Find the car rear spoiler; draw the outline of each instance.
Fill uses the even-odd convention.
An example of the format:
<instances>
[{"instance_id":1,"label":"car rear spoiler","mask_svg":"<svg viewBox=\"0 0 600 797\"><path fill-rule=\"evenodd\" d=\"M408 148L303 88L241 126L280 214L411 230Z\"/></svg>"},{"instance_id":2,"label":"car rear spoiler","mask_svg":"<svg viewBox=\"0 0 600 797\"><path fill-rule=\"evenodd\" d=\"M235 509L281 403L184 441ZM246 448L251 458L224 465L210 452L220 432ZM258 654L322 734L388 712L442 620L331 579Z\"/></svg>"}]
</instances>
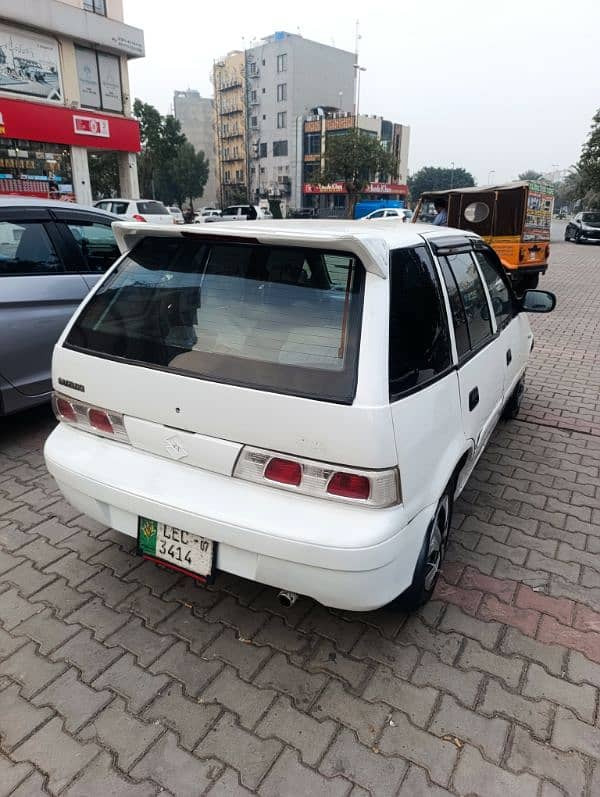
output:
<instances>
[{"instance_id":1,"label":"car rear spoiler","mask_svg":"<svg viewBox=\"0 0 600 797\"><path fill-rule=\"evenodd\" d=\"M263 226L263 222L251 223L223 223L216 225L187 225L183 228L177 226L155 225L144 223L114 222L112 226L121 254L128 252L142 239L149 236L197 236L210 239L233 239L238 243L244 241L266 244L283 244L314 248L334 249L351 252L359 257L367 271L386 280L389 273L389 247L386 241L366 231L332 233L315 230L294 230Z\"/></svg>"}]
</instances>

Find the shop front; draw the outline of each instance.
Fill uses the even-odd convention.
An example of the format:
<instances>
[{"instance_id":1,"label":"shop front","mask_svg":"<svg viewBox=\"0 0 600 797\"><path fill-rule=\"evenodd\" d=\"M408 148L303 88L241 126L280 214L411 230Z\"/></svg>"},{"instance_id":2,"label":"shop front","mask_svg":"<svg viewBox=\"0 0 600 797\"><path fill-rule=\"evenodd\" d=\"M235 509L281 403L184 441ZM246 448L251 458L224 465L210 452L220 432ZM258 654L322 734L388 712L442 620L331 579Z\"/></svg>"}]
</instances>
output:
<instances>
[{"instance_id":1,"label":"shop front","mask_svg":"<svg viewBox=\"0 0 600 797\"><path fill-rule=\"evenodd\" d=\"M303 187L304 201L304 207L316 210L321 217L342 217L346 215L348 204L348 193L344 181L338 181L327 184L305 183ZM405 184L378 182L370 182L360 196L372 200L405 200L408 193L408 188Z\"/></svg>"},{"instance_id":2,"label":"shop front","mask_svg":"<svg viewBox=\"0 0 600 797\"><path fill-rule=\"evenodd\" d=\"M121 116L110 116L80 109L75 109L18 99L0 97L0 195L7 194L56 199L91 204L92 198L88 164L88 151L112 151L119 154L119 168L124 195L137 196L137 170L135 164L135 155L140 149L139 123L135 120Z\"/></svg>"}]
</instances>

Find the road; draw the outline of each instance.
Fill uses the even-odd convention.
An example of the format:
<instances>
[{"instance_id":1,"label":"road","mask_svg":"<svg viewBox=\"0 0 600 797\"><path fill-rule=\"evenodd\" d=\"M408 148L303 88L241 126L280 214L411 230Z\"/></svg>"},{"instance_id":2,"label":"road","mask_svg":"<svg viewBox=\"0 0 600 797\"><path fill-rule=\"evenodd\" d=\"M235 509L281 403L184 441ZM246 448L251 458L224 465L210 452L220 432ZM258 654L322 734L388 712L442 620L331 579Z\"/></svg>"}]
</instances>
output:
<instances>
[{"instance_id":1,"label":"road","mask_svg":"<svg viewBox=\"0 0 600 797\"><path fill-rule=\"evenodd\" d=\"M600 345L600 248L560 243L554 244L550 271L540 285L558 293L556 312L534 318L536 340L521 420L500 425L456 508L448 559L435 600L411 618L387 609L364 615L331 611L303 597L288 611L278 606L274 590L224 574L209 590L137 559L131 540L80 515L62 500L43 464L41 445L54 423L46 407L0 422L0 795L135 796L162 795L364 796L464 795L538 797L600 794Z\"/></svg>"}]
</instances>

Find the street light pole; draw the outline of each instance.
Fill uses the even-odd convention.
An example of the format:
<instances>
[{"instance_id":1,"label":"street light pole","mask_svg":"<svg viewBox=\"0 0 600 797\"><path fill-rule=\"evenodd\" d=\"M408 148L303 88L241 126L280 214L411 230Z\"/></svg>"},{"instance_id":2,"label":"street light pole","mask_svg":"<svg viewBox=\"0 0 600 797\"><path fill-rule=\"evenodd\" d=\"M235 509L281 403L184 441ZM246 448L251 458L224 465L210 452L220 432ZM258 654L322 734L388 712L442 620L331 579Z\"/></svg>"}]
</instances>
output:
<instances>
[{"instance_id":1,"label":"street light pole","mask_svg":"<svg viewBox=\"0 0 600 797\"><path fill-rule=\"evenodd\" d=\"M491 176L496 173L495 170L490 170L488 173L487 185L491 185Z\"/></svg>"},{"instance_id":2,"label":"street light pole","mask_svg":"<svg viewBox=\"0 0 600 797\"><path fill-rule=\"evenodd\" d=\"M360 73L366 71L366 67L363 67L356 63L355 62L354 67L356 75L356 84L355 121L355 127L358 128L359 109L360 97Z\"/></svg>"}]
</instances>

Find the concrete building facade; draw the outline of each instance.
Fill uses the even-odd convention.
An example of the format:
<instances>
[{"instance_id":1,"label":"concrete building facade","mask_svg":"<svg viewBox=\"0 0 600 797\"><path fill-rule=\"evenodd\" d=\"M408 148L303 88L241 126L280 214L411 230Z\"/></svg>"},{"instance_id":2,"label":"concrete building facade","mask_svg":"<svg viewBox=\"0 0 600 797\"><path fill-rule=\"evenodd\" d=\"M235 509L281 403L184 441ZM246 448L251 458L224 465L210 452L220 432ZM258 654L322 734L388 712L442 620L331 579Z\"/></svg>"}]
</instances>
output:
<instances>
[{"instance_id":1,"label":"concrete building facade","mask_svg":"<svg viewBox=\"0 0 600 797\"><path fill-rule=\"evenodd\" d=\"M335 107L347 112L352 111L354 102L354 53L306 39L299 35L278 31L245 52L246 100L248 140L248 180L250 197L255 203L260 197L281 198L283 206L302 207L302 176L301 162L303 119L310 110L318 105Z\"/></svg>"},{"instance_id":2,"label":"concrete building facade","mask_svg":"<svg viewBox=\"0 0 600 797\"><path fill-rule=\"evenodd\" d=\"M131 117L131 102L127 60L145 56L143 31L123 23L123 0L2 0L0 7L0 193L18 193L31 196L54 196L87 204L93 201L87 157L90 151L112 151L117 153L121 194L126 197L139 197L136 156L140 148L139 123Z\"/></svg>"},{"instance_id":3,"label":"concrete building facade","mask_svg":"<svg viewBox=\"0 0 600 797\"><path fill-rule=\"evenodd\" d=\"M245 55L243 51L233 51L214 62L213 69L215 146L217 157L217 175L219 206L223 208L228 205L247 201L248 189L248 142L246 130L246 80Z\"/></svg>"},{"instance_id":4,"label":"concrete building facade","mask_svg":"<svg viewBox=\"0 0 600 797\"><path fill-rule=\"evenodd\" d=\"M219 202L217 179L217 168L215 144L215 120L214 101L210 98L201 97L200 92L196 90L174 91L174 115L181 124L182 132L197 151L203 151L209 163L209 170L208 179L200 201L203 206L217 207Z\"/></svg>"}]
</instances>

